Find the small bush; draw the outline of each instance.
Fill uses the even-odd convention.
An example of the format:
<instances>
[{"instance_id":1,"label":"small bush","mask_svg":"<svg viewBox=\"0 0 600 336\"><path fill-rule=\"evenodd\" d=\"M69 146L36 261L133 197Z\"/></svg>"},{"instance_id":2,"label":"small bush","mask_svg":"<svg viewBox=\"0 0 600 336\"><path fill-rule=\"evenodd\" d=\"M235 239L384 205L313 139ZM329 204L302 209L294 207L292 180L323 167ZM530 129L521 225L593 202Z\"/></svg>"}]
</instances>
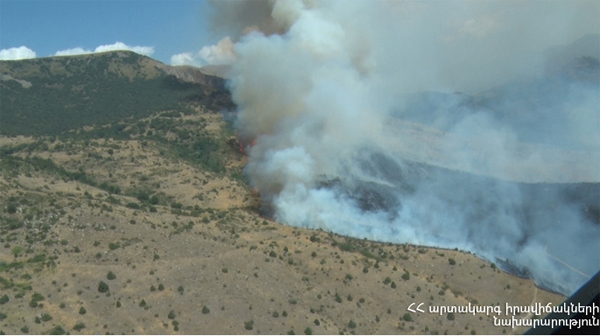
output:
<instances>
[{"instance_id":1,"label":"small bush","mask_svg":"<svg viewBox=\"0 0 600 336\"><path fill-rule=\"evenodd\" d=\"M210 312L210 310L205 304L202 309L202 314L209 314Z\"/></svg>"},{"instance_id":2,"label":"small bush","mask_svg":"<svg viewBox=\"0 0 600 336\"><path fill-rule=\"evenodd\" d=\"M87 311L86 310L84 307L81 307L79 311L80 316L81 315L85 315Z\"/></svg>"},{"instance_id":3,"label":"small bush","mask_svg":"<svg viewBox=\"0 0 600 336\"><path fill-rule=\"evenodd\" d=\"M6 212L10 214L12 214L16 213L17 209L16 205L14 204L9 204L6 209Z\"/></svg>"},{"instance_id":4,"label":"small bush","mask_svg":"<svg viewBox=\"0 0 600 336\"><path fill-rule=\"evenodd\" d=\"M106 276L108 280L112 280L116 279L116 275L111 271L110 270L107 274L107 276Z\"/></svg>"},{"instance_id":5,"label":"small bush","mask_svg":"<svg viewBox=\"0 0 600 336\"><path fill-rule=\"evenodd\" d=\"M449 260L449 264L451 265L455 265L456 263L455 259L451 258L447 259Z\"/></svg>"},{"instance_id":6,"label":"small bush","mask_svg":"<svg viewBox=\"0 0 600 336\"><path fill-rule=\"evenodd\" d=\"M247 320L244 324L244 328L247 330L252 330L254 325L254 321L252 320L248 321Z\"/></svg>"},{"instance_id":7,"label":"small bush","mask_svg":"<svg viewBox=\"0 0 600 336\"><path fill-rule=\"evenodd\" d=\"M44 296L38 293L34 293L32 296L32 300L38 301L42 301L46 298Z\"/></svg>"},{"instance_id":8,"label":"small bush","mask_svg":"<svg viewBox=\"0 0 600 336\"><path fill-rule=\"evenodd\" d=\"M170 319L175 319L176 316L173 310L171 310L168 315L167 317Z\"/></svg>"},{"instance_id":9,"label":"small bush","mask_svg":"<svg viewBox=\"0 0 600 336\"><path fill-rule=\"evenodd\" d=\"M448 320L453 321L455 320L455 316L454 313L448 313L447 318Z\"/></svg>"},{"instance_id":10,"label":"small bush","mask_svg":"<svg viewBox=\"0 0 600 336\"><path fill-rule=\"evenodd\" d=\"M312 329L309 327L307 327L304 331L305 334L308 335L312 335Z\"/></svg>"},{"instance_id":11,"label":"small bush","mask_svg":"<svg viewBox=\"0 0 600 336\"><path fill-rule=\"evenodd\" d=\"M105 283L106 282L100 281L98 287L98 291L101 293L105 293L109 291L109 286Z\"/></svg>"},{"instance_id":12,"label":"small bush","mask_svg":"<svg viewBox=\"0 0 600 336\"><path fill-rule=\"evenodd\" d=\"M356 327L356 323L352 320L350 320L348 324L348 327L351 329L355 329Z\"/></svg>"},{"instance_id":13,"label":"small bush","mask_svg":"<svg viewBox=\"0 0 600 336\"><path fill-rule=\"evenodd\" d=\"M409 322L413 321L413 320L410 314L409 313L405 313L402 318L405 321Z\"/></svg>"},{"instance_id":14,"label":"small bush","mask_svg":"<svg viewBox=\"0 0 600 336\"><path fill-rule=\"evenodd\" d=\"M0 298L0 304L4 304L10 301L10 300L7 294L6 294L1 297Z\"/></svg>"},{"instance_id":15,"label":"small bush","mask_svg":"<svg viewBox=\"0 0 600 336\"><path fill-rule=\"evenodd\" d=\"M55 326L54 328L50 330L49 334L52 335L62 335L66 334L66 332L62 326Z\"/></svg>"},{"instance_id":16,"label":"small bush","mask_svg":"<svg viewBox=\"0 0 600 336\"><path fill-rule=\"evenodd\" d=\"M79 331L85 328L86 327L84 323L82 322L77 322L73 328L74 330Z\"/></svg>"}]
</instances>

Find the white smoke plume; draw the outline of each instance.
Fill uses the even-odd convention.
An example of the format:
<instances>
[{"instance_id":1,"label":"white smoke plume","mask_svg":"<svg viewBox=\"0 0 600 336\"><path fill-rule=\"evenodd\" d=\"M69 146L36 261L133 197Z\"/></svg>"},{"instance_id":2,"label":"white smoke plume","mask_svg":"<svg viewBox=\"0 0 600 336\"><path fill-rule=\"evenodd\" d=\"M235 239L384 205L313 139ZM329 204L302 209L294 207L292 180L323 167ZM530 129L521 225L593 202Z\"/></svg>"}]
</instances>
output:
<instances>
[{"instance_id":1,"label":"white smoke plume","mask_svg":"<svg viewBox=\"0 0 600 336\"><path fill-rule=\"evenodd\" d=\"M233 43L229 37L225 37L219 41L216 45L202 47L197 53L187 52L173 55L171 58L171 65L179 66L180 65L202 66L209 65L225 65L233 63L235 60L235 55L233 49Z\"/></svg>"},{"instance_id":2,"label":"white smoke plume","mask_svg":"<svg viewBox=\"0 0 600 336\"><path fill-rule=\"evenodd\" d=\"M222 28L234 38L235 60L229 85L238 110L236 125L250 159L245 172L277 220L291 225L323 229L350 236L399 243L409 243L469 250L512 271L531 276L541 285L569 295L600 268L600 206L598 202L600 175L600 116L599 27L600 3L596 1L345 1L275 0L215 2L215 28Z\"/></svg>"}]
</instances>

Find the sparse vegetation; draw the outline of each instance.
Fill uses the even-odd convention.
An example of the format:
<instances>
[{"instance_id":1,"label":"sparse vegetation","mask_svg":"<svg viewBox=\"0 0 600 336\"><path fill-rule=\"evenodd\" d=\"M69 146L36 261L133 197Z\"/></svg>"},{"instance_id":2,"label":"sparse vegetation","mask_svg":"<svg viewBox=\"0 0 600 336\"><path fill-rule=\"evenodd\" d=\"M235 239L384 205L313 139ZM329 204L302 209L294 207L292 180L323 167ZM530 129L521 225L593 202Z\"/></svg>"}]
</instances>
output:
<instances>
[{"instance_id":1,"label":"sparse vegetation","mask_svg":"<svg viewBox=\"0 0 600 336\"><path fill-rule=\"evenodd\" d=\"M189 332L223 333L223 329L213 329L215 318L239 332L267 334L296 333L421 333L474 333L473 325L482 333L500 332L480 325L470 316L455 316L461 323L444 322L443 329L435 330L428 314L409 314L398 308L398 300L452 305L461 302L512 300L514 293L526 293L531 282L517 283L491 264L457 252L407 245L394 245L336 235L327 231L285 227L267 217L271 209L254 193L243 175L244 154L240 152L235 133L220 113L223 104L210 95L222 89L197 84L174 93L167 91L186 84L172 78L154 92L163 96L165 104L175 96L195 95L207 97L190 101L177 100L164 109L139 110L148 103L138 102L139 108L127 109L143 96L131 90L145 87L142 81L163 76L148 58L132 59L131 67L123 69L108 57L104 61L90 60L90 66L96 65L87 80L103 75L120 77L131 85L116 83L129 101L116 110L104 111L113 102L90 101L113 89L94 91L96 84L74 85L87 72L80 61L31 60L17 70L19 62L0 62L0 74L23 78L42 76L28 91L18 88L17 100L31 92L32 101L21 117L29 117L39 92L53 92L63 96L50 98L47 104L62 103L62 108L51 106L41 113L40 122L51 120L54 125L38 125L29 118L31 137L4 135L15 132L7 126L14 124L23 129L26 120L7 119L0 136L0 240L4 259L0 261L0 298L4 332L37 334L60 333L119 334ZM0 83L3 103L12 97L3 91L18 82L3 79ZM559 302L558 296L539 291L539 302ZM75 111L69 98L74 96L82 112L71 120L68 113ZM223 300L217 303L205 293L217 293ZM194 301L203 315L186 305ZM86 117L94 110L108 115ZM450 255L461 262L452 268ZM465 291L465 282L473 280L473 287ZM148 69L137 61L151 62ZM216 79L202 76L208 84ZM49 76L58 70L60 79ZM486 281L483 294L480 278ZM60 93L59 86L72 91ZM438 297L448 291L455 295ZM236 314L242 308L246 317ZM102 314L116 309L116 314Z\"/></svg>"}]
</instances>

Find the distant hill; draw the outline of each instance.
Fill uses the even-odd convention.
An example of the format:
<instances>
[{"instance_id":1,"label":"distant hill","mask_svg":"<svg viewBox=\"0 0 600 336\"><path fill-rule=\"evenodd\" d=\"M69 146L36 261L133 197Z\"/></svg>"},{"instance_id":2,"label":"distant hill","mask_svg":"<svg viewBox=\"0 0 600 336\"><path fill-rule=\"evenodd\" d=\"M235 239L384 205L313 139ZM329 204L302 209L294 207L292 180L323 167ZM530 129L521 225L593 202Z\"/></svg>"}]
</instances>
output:
<instances>
[{"instance_id":1,"label":"distant hill","mask_svg":"<svg viewBox=\"0 0 600 336\"><path fill-rule=\"evenodd\" d=\"M226 106L230 104L229 95L224 86L224 79L206 75L197 68L188 67L184 68L168 66L152 59L129 51L115 51L104 53L0 62L0 96L1 102L0 135L56 135L71 129L85 126L111 123L130 117L140 118L148 116L155 112L173 109L183 102L192 102L213 107L213 105Z\"/></svg>"}]
</instances>

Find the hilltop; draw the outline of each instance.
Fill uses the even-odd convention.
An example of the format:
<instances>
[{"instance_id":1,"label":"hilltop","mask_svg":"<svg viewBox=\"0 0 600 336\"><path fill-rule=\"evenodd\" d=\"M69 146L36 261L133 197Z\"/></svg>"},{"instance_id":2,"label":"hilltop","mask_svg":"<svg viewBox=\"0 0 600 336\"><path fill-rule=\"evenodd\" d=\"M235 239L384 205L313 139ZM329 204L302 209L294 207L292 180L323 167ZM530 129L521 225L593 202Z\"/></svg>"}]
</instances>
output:
<instances>
[{"instance_id":1,"label":"hilltop","mask_svg":"<svg viewBox=\"0 0 600 336\"><path fill-rule=\"evenodd\" d=\"M153 113L173 108L186 109L185 102L196 102L211 108L221 105L228 106L228 96L221 78L205 75L197 68L168 66L145 56L126 51L118 51L72 57L53 57L16 61L0 61L0 94L3 98L2 103L2 119L3 125L0 131L4 135L54 135L86 125L102 125L118 122L127 117L134 118L147 117Z\"/></svg>"},{"instance_id":2,"label":"hilltop","mask_svg":"<svg viewBox=\"0 0 600 336\"><path fill-rule=\"evenodd\" d=\"M511 275L469 253L407 245L394 245L344 237L332 233L290 227L260 216L261 202L241 174L248 158L240 152L234 131L221 112L233 108L223 80L191 67L171 67L144 56L121 51L98 54L0 62L0 96L2 100L0 139L0 323L0 331L13 334L40 333L281 334L285 333L346 334L457 334L520 333L525 330L493 326L494 314L412 313L406 309L414 302L430 306L500 305L503 317L505 304L560 303L565 297L537 288L532 281Z\"/></svg>"}]
</instances>

